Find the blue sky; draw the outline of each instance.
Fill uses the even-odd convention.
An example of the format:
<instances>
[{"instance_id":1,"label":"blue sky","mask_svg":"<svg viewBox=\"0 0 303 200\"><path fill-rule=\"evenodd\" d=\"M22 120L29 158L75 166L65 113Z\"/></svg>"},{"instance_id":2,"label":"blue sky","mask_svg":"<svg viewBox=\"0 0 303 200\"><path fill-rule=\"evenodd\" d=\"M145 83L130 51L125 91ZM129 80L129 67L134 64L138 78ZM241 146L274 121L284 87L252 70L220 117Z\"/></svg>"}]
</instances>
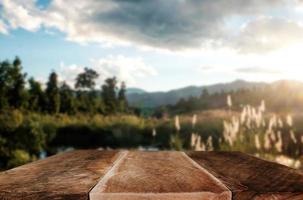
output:
<instances>
[{"instance_id":1,"label":"blue sky","mask_svg":"<svg viewBox=\"0 0 303 200\"><path fill-rule=\"evenodd\" d=\"M190 85L200 85L231 81L237 79L243 79L253 81L272 81L282 79L290 79L303 80L298 74L303 64L300 53L303 49L302 6L299 0L289 1L278 0L274 3L270 0L259 1L255 0L249 0L244 4L239 0L219 0L215 2L208 0L197 1L191 0L120 1L116 0L89 0L85 1L59 0L0 0L0 60L11 59L18 55L22 60L24 71L41 81L45 81L50 71L55 70L59 75L61 80L65 80L72 85L76 74L82 71L85 66L93 68L100 73L99 85L107 76L116 76L121 80L126 81L129 87L139 87L149 91L163 91Z\"/></svg>"}]
</instances>

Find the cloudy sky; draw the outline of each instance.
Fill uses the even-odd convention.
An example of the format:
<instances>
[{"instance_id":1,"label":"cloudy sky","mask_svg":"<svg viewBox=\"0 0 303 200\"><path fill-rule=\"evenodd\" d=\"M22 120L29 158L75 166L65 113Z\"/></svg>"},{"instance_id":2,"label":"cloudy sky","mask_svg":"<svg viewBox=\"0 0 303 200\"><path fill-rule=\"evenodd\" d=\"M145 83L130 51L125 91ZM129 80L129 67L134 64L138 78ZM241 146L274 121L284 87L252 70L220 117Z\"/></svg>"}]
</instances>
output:
<instances>
[{"instance_id":1,"label":"cloudy sky","mask_svg":"<svg viewBox=\"0 0 303 200\"><path fill-rule=\"evenodd\" d=\"M280 79L288 79L303 80L303 0L87 0L83 1L69 0L0 0L0 60L13 59L17 54L23 61L24 71L42 81L46 79L49 72L54 70L60 75L60 79L72 84L76 75L86 66L93 68L100 73L99 85L107 77L115 75L121 80L126 81L129 87L139 87L149 91L167 90L192 85L200 85L231 81L237 79L241 79L257 81L272 81Z\"/></svg>"}]
</instances>

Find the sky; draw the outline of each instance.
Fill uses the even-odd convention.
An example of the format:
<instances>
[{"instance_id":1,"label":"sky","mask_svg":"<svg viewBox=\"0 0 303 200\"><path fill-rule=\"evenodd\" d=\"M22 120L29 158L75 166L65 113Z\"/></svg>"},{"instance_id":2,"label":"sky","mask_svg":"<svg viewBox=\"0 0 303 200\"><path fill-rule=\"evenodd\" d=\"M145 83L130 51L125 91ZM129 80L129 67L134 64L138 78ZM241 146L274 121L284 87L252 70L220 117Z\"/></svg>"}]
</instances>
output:
<instances>
[{"instance_id":1,"label":"sky","mask_svg":"<svg viewBox=\"0 0 303 200\"><path fill-rule=\"evenodd\" d=\"M0 61L14 59L16 55L21 58L23 65L23 70L41 82L46 82L49 72L54 71L58 73L60 81L65 81L72 86L77 74L82 72L85 67L90 67L97 71L100 75L97 81L98 88L107 77L115 76L121 81L125 81L128 87L137 87L149 91L165 91L190 85L206 85L242 79L250 81L264 81L269 82L282 79L303 80L303 0L151 0L24 0L0 0Z\"/></svg>"}]
</instances>

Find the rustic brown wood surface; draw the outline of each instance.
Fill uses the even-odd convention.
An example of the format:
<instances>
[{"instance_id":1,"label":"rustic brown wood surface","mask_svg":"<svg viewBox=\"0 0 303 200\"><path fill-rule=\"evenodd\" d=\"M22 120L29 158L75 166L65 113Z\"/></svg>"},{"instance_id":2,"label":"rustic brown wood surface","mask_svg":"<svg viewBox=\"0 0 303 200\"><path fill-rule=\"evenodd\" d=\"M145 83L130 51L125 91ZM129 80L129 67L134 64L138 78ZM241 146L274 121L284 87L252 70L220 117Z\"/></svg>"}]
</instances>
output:
<instances>
[{"instance_id":1,"label":"rustic brown wood surface","mask_svg":"<svg viewBox=\"0 0 303 200\"><path fill-rule=\"evenodd\" d=\"M121 160L110 173L110 177L100 181L100 182L90 193L91 200L106 199L112 199L116 200L121 199L183 199L222 199L226 200L231 198L231 192L220 181L199 166L195 164L182 152L127 152Z\"/></svg>"},{"instance_id":2,"label":"rustic brown wood surface","mask_svg":"<svg viewBox=\"0 0 303 200\"><path fill-rule=\"evenodd\" d=\"M223 182L233 193L233 199L265 199L274 200L287 199L296 200L303 199L303 174L297 170L289 168L285 166L255 158L255 157L245 154L237 152L189 152L188 154L191 158L208 171Z\"/></svg>"},{"instance_id":3,"label":"rustic brown wood surface","mask_svg":"<svg viewBox=\"0 0 303 200\"><path fill-rule=\"evenodd\" d=\"M105 152L93 150L85 150L81 151L77 151L61 154L25 165L0 173L0 199L15 200L37 200L66 199L70 200L81 199L88 199L88 194L90 190L109 169L115 160L117 152L113 151Z\"/></svg>"},{"instance_id":4,"label":"rustic brown wood surface","mask_svg":"<svg viewBox=\"0 0 303 200\"><path fill-rule=\"evenodd\" d=\"M303 174L293 169L278 164L265 161L242 153L222 152L154 152L118 151L80 150L61 154L42 160L0 173L0 199L29 199L33 200L48 199L69 199L112 200L136 200L140 199L147 200L205 200L250 199L261 200L265 199L274 200L296 200L303 199Z\"/></svg>"}]
</instances>

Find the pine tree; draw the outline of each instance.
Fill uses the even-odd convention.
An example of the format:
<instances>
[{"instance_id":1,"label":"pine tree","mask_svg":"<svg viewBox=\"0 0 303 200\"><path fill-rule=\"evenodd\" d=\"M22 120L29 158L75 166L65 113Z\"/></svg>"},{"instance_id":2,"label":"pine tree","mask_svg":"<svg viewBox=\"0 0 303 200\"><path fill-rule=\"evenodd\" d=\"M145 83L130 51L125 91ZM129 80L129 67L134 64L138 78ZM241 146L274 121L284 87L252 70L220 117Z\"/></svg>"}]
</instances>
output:
<instances>
[{"instance_id":1,"label":"pine tree","mask_svg":"<svg viewBox=\"0 0 303 200\"><path fill-rule=\"evenodd\" d=\"M8 107L9 106L8 99L8 95L7 97L8 91L8 84L9 80L8 79L10 78L8 74L9 68L10 67L10 63L7 61L5 61L0 63L0 110L2 110Z\"/></svg>"},{"instance_id":2,"label":"pine tree","mask_svg":"<svg viewBox=\"0 0 303 200\"><path fill-rule=\"evenodd\" d=\"M46 93L47 103L47 111L50 113L58 113L60 108L60 97L58 85L58 78L56 73L54 72L52 72L49 77L49 79L47 83Z\"/></svg>"},{"instance_id":3,"label":"pine tree","mask_svg":"<svg viewBox=\"0 0 303 200\"><path fill-rule=\"evenodd\" d=\"M30 101L28 108L33 111L43 111L45 107L45 98L44 93L42 89L41 84L33 78L30 78L28 82L29 82L29 103Z\"/></svg>"},{"instance_id":4,"label":"pine tree","mask_svg":"<svg viewBox=\"0 0 303 200\"><path fill-rule=\"evenodd\" d=\"M125 82L122 82L121 85L118 95L119 108L121 112L126 112L128 108L128 104L126 94L126 86Z\"/></svg>"},{"instance_id":5,"label":"pine tree","mask_svg":"<svg viewBox=\"0 0 303 200\"><path fill-rule=\"evenodd\" d=\"M21 61L17 56L13 62L13 65L10 67L9 74L11 77L11 84L10 84L8 93L9 95L9 99L10 105L14 108L20 108L24 106L27 101L26 95L25 86L26 73L22 73L22 65Z\"/></svg>"},{"instance_id":6,"label":"pine tree","mask_svg":"<svg viewBox=\"0 0 303 200\"><path fill-rule=\"evenodd\" d=\"M65 82L64 81L60 88L60 100L61 98L60 107L60 112L64 113L68 113L71 114L75 113L76 109L75 108L75 99L73 95L73 92L69 85Z\"/></svg>"},{"instance_id":7,"label":"pine tree","mask_svg":"<svg viewBox=\"0 0 303 200\"><path fill-rule=\"evenodd\" d=\"M200 98L203 98L201 99L206 98L210 96L207 88L204 88L202 91Z\"/></svg>"},{"instance_id":8,"label":"pine tree","mask_svg":"<svg viewBox=\"0 0 303 200\"><path fill-rule=\"evenodd\" d=\"M105 80L105 82L102 86L102 98L105 105L106 112L110 114L114 113L117 111L117 107L118 101L116 95L117 86L117 81L115 77L111 78L109 78Z\"/></svg>"}]
</instances>

